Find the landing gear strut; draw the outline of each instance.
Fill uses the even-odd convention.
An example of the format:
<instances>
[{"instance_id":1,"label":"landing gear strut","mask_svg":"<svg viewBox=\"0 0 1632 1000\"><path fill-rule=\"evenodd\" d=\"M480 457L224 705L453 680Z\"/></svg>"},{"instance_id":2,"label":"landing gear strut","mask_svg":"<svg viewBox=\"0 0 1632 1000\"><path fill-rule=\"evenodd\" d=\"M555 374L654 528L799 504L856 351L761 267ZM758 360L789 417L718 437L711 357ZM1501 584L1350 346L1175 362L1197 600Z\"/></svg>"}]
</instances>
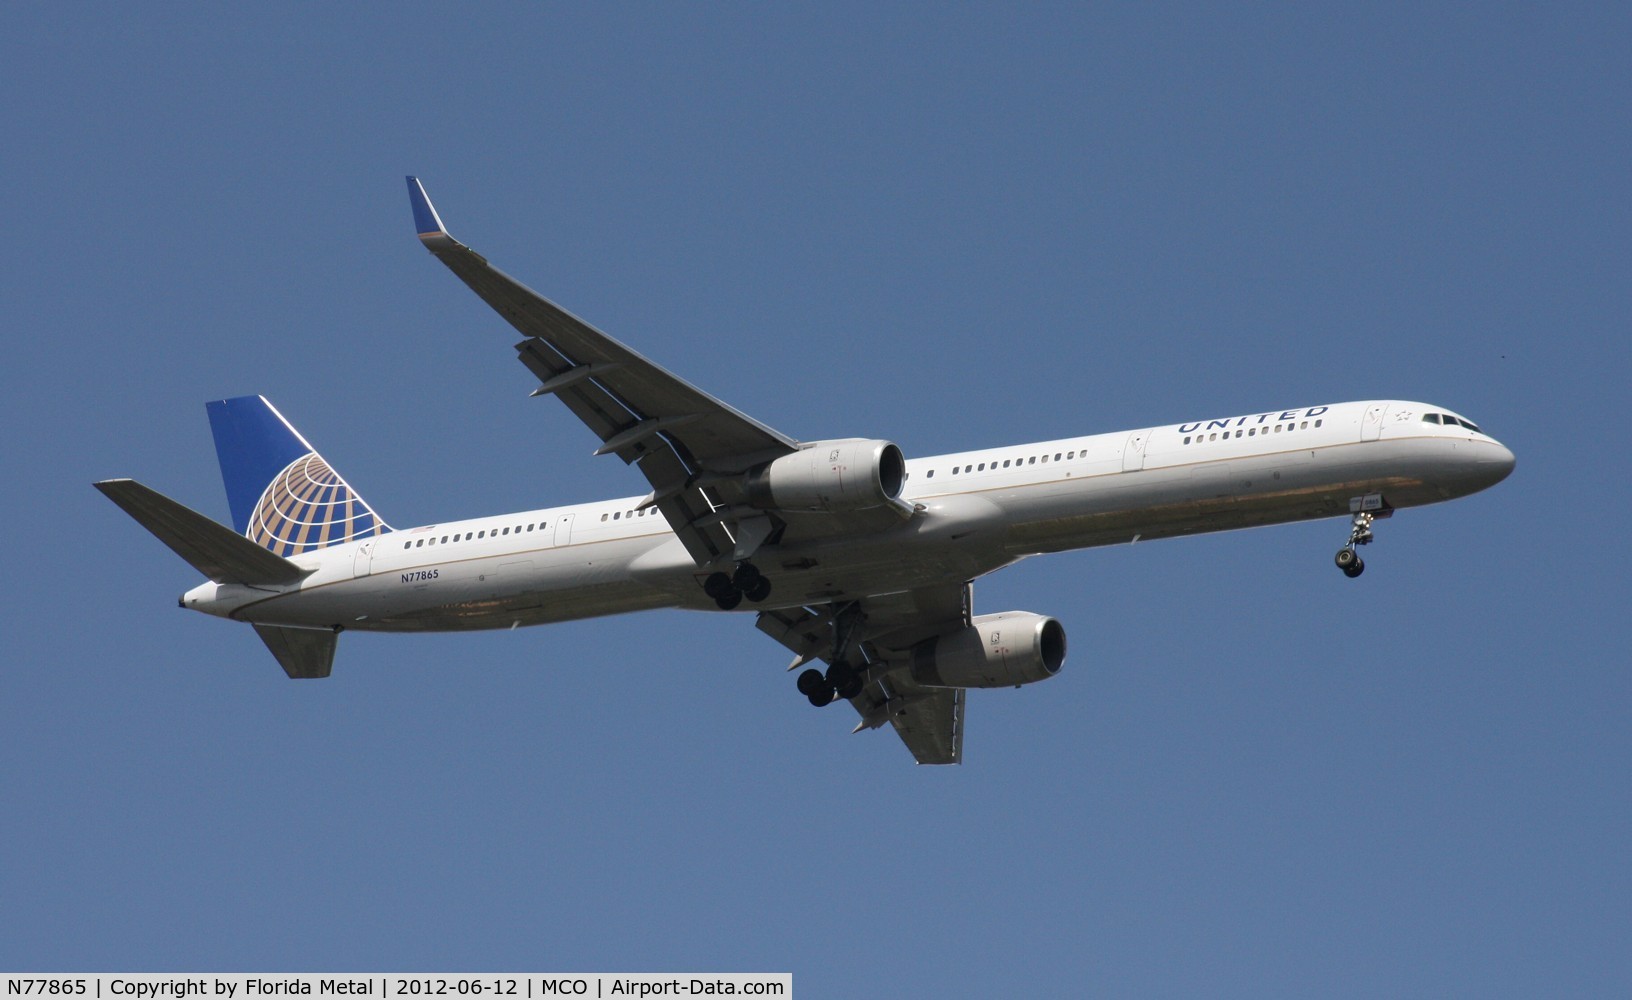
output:
<instances>
[{"instance_id":1,"label":"landing gear strut","mask_svg":"<svg viewBox=\"0 0 1632 1000\"><path fill-rule=\"evenodd\" d=\"M1360 576L1366 567L1356 550L1356 546L1368 544L1373 540L1372 524L1374 519L1373 513L1366 511L1356 511L1352 518L1351 534L1347 545L1337 552L1334 561L1346 576L1353 578Z\"/></svg>"},{"instance_id":2,"label":"landing gear strut","mask_svg":"<svg viewBox=\"0 0 1632 1000\"><path fill-rule=\"evenodd\" d=\"M752 563L744 562L737 566L733 573L715 572L709 575L702 584L706 595L714 599L719 609L728 611L738 607L744 598L755 603L765 600L771 592L771 584Z\"/></svg>"},{"instance_id":3,"label":"landing gear strut","mask_svg":"<svg viewBox=\"0 0 1632 1000\"><path fill-rule=\"evenodd\" d=\"M805 669L797 678L797 689L816 707L823 707L839 699L851 700L862 693L867 681L867 661L856 640L864 618L856 602L831 605L830 626L834 634L831 648L819 657L830 664L825 672L815 668Z\"/></svg>"}]
</instances>

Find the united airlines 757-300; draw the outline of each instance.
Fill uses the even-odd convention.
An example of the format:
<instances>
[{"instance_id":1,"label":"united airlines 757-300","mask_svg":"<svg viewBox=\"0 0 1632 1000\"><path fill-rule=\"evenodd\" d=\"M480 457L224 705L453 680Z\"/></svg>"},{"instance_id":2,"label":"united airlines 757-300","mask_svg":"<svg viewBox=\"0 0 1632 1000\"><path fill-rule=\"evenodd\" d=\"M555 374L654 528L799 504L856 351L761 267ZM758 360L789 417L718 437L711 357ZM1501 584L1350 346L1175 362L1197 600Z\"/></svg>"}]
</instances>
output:
<instances>
[{"instance_id":1,"label":"united airlines 757-300","mask_svg":"<svg viewBox=\"0 0 1632 1000\"><path fill-rule=\"evenodd\" d=\"M262 396L217 400L207 406L234 523L231 530L129 479L96 483L101 491L209 579L181 596L180 606L251 624L290 678L327 677L341 631L441 631L508 628L662 608L754 612L757 627L792 651L798 691L817 707L846 699L861 716L857 729L892 726L919 763L960 762L967 689L1026 685L1055 676L1066 657L1065 629L1055 618L1027 611L975 614L971 580L1037 554L1327 517L1349 517L1349 533L1335 563L1349 577L1360 577L1375 521L1401 509L1462 497L1503 481L1515 464L1511 452L1459 413L1424 402L1377 400L1302 406L914 459L886 439L794 440L693 386L524 287L450 236L416 178L407 182L420 241L520 333L519 359L539 380L534 396L555 396L602 441L596 455L613 455L640 470L651 490L640 496L407 528L391 528Z\"/></svg>"}]
</instances>

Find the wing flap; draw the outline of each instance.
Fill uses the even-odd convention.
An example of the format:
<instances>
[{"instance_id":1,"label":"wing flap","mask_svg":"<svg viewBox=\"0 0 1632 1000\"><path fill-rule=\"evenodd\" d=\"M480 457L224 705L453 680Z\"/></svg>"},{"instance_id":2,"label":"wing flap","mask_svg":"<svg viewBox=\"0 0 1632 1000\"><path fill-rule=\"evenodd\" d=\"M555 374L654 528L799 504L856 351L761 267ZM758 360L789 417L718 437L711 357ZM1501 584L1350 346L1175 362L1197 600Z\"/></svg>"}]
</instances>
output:
<instances>
[{"instance_id":1,"label":"wing flap","mask_svg":"<svg viewBox=\"0 0 1632 1000\"><path fill-rule=\"evenodd\" d=\"M912 647L927 638L969 626L972 604L970 584L924 588L818 607L767 610L758 615L757 627L796 654L790 670L816 660L846 663L867 677L859 694L849 700L862 719L855 731L880 728L888 722L919 764L961 764L966 693L963 689L931 688L915 683L906 669Z\"/></svg>"},{"instance_id":2,"label":"wing flap","mask_svg":"<svg viewBox=\"0 0 1632 1000\"><path fill-rule=\"evenodd\" d=\"M916 693L896 696L902 706L890 715L889 722L920 765L960 764L965 706L967 693L964 689L921 689Z\"/></svg>"}]
</instances>

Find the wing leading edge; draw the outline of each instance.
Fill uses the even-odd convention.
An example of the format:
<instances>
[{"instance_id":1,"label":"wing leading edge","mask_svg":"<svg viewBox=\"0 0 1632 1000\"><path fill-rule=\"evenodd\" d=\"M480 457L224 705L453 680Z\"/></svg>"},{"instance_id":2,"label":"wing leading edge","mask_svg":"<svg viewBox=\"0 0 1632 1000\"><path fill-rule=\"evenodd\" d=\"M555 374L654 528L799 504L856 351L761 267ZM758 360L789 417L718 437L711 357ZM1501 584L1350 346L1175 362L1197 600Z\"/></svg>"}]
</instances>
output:
<instances>
[{"instance_id":1,"label":"wing leading edge","mask_svg":"<svg viewBox=\"0 0 1632 1000\"><path fill-rule=\"evenodd\" d=\"M718 400L581 320L490 265L486 259L450 236L417 178L407 178L418 236L425 247L526 338L516 346L520 360L541 380L533 395L555 395L602 440L596 454L613 454L638 467L653 488L646 502L658 507L699 566L731 556L734 544L735 511L742 503L736 481L742 472L798 450L799 443Z\"/></svg>"}]
</instances>

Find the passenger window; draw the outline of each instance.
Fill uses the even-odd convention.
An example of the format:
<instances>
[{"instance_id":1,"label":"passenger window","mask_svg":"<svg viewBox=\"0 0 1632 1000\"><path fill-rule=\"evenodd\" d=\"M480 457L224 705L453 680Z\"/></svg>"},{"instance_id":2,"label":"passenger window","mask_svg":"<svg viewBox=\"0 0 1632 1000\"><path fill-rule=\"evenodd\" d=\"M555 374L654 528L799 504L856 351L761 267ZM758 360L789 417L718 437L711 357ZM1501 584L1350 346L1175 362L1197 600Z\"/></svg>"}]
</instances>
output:
<instances>
[{"instance_id":1,"label":"passenger window","mask_svg":"<svg viewBox=\"0 0 1632 1000\"><path fill-rule=\"evenodd\" d=\"M423 547L424 541L422 538L415 543L415 548Z\"/></svg>"},{"instance_id":2,"label":"passenger window","mask_svg":"<svg viewBox=\"0 0 1632 1000\"><path fill-rule=\"evenodd\" d=\"M967 474L971 472L973 467L967 464L964 468L964 473Z\"/></svg>"},{"instance_id":3,"label":"passenger window","mask_svg":"<svg viewBox=\"0 0 1632 1000\"><path fill-rule=\"evenodd\" d=\"M1049 456L1045 454L1042 457L1042 461L1046 464L1049 460Z\"/></svg>"},{"instance_id":4,"label":"passenger window","mask_svg":"<svg viewBox=\"0 0 1632 1000\"><path fill-rule=\"evenodd\" d=\"M471 540L475 535L471 532L466 532L465 535L465 540Z\"/></svg>"},{"instance_id":5,"label":"passenger window","mask_svg":"<svg viewBox=\"0 0 1632 1000\"><path fill-rule=\"evenodd\" d=\"M1056 462L1061 460L1061 453L1055 453L1053 457Z\"/></svg>"},{"instance_id":6,"label":"passenger window","mask_svg":"<svg viewBox=\"0 0 1632 1000\"><path fill-rule=\"evenodd\" d=\"M1011 464L1011 460L1005 460L1003 463L1003 468L1009 468Z\"/></svg>"},{"instance_id":7,"label":"passenger window","mask_svg":"<svg viewBox=\"0 0 1632 1000\"><path fill-rule=\"evenodd\" d=\"M986 463L980 463L977 467L977 471L984 471L986 467Z\"/></svg>"},{"instance_id":8,"label":"passenger window","mask_svg":"<svg viewBox=\"0 0 1632 1000\"><path fill-rule=\"evenodd\" d=\"M609 519L609 514L603 513L600 519L603 523Z\"/></svg>"},{"instance_id":9,"label":"passenger window","mask_svg":"<svg viewBox=\"0 0 1632 1000\"><path fill-rule=\"evenodd\" d=\"M621 519L621 512L614 512L612 515L612 519L615 521Z\"/></svg>"},{"instance_id":10,"label":"passenger window","mask_svg":"<svg viewBox=\"0 0 1632 1000\"><path fill-rule=\"evenodd\" d=\"M1304 420L1300 425L1300 429L1307 429L1308 425L1308 421Z\"/></svg>"},{"instance_id":11,"label":"passenger window","mask_svg":"<svg viewBox=\"0 0 1632 1000\"><path fill-rule=\"evenodd\" d=\"M448 536L442 536L441 541L442 544L447 544L448 540Z\"/></svg>"},{"instance_id":12,"label":"passenger window","mask_svg":"<svg viewBox=\"0 0 1632 1000\"><path fill-rule=\"evenodd\" d=\"M926 478L933 478L935 470L928 470L926 473Z\"/></svg>"},{"instance_id":13,"label":"passenger window","mask_svg":"<svg viewBox=\"0 0 1632 1000\"><path fill-rule=\"evenodd\" d=\"M1318 428L1322 426L1323 421L1318 418L1315 422L1315 427Z\"/></svg>"},{"instance_id":14,"label":"passenger window","mask_svg":"<svg viewBox=\"0 0 1632 1000\"><path fill-rule=\"evenodd\" d=\"M1183 440L1183 445L1189 445L1191 442L1191 438L1187 435Z\"/></svg>"},{"instance_id":15,"label":"passenger window","mask_svg":"<svg viewBox=\"0 0 1632 1000\"><path fill-rule=\"evenodd\" d=\"M408 549L412 547L412 541L407 541L404 545L404 550Z\"/></svg>"},{"instance_id":16,"label":"passenger window","mask_svg":"<svg viewBox=\"0 0 1632 1000\"><path fill-rule=\"evenodd\" d=\"M1036 464L1037 460L1037 456L1032 456L1029 460L1028 464Z\"/></svg>"},{"instance_id":17,"label":"passenger window","mask_svg":"<svg viewBox=\"0 0 1632 1000\"><path fill-rule=\"evenodd\" d=\"M1256 428L1252 428L1248 430L1248 436L1250 437L1256 435Z\"/></svg>"}]
</instances>

